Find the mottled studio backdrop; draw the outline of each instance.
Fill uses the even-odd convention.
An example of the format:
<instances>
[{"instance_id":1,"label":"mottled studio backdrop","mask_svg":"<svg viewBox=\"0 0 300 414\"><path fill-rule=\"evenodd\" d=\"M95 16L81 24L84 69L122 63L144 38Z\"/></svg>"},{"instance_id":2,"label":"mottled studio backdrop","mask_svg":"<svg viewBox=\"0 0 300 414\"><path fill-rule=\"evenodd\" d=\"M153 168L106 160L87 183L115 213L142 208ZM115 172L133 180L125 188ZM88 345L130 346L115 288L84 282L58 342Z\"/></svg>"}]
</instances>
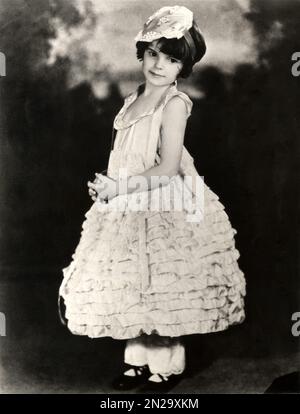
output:
<instances>
[{"instance_id":1,"label":"mottled studio backdrop","mask_svg":"<svg viewBox=\"0 0 300 414\"><path fill-rule=\"evenodd\" d=\"M240 366L250 358L265 360L271 356L290 356L299 350L300 339L291 335L291 314L300 310L299 285L299 259L300 77L291 75L292 54L300 49L300 2L296 0L190 0L183 1L147 0L0 0L0 51L6 56L6 74L0 78L0 311L6 318L6 336L0 336L0 389L33 391L75 389L86 392L102 383L105 390L105 377L122 359L122 347L110 339L92 340L72 336L59 323L56 310L57 290L62 277L61 269L67 265L78 242L84 215L92 203L87 190L87 181L107 167L113 118L122 105L124 96L142 82L141 63L136 59L134 37L150 14L164 5L184 5L192 9L207 41L208 52L202 62L195 66L192 78L179 82L178 88L188 93L195 105L188 124L185 144L193 155L199 173L224 204L233 226L237 230L236 243L241 255L239 262L247 280L246 323L225 332L190 340L192 358L201 360L202 346L210 349L217 358L240 358ZM105 357L108 348L113 350L115 357ZM266 374L262 368L255 381Z\"/></svg>"}]
</instances>

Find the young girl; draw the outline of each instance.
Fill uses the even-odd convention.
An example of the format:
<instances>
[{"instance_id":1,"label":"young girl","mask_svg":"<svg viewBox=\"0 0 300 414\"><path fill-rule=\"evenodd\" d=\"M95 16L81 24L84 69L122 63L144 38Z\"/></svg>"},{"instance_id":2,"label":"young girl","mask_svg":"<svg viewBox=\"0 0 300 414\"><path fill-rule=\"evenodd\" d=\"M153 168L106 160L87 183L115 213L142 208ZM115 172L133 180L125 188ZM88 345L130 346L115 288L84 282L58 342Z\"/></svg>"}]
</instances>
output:
<instances>
[{"instance_id":1,"label":"young girl","mask_svg":"<svg viewBox=\"0 0 300 414\"><path fill-rule=\"evenodd\" d=\"M64 277L59 294L65 301L68 326L72 333L97 338L106 336L127 340L124 355L124 371L113 383L114 388L126 390L139 386L144 390L166 391L173 387L183 375L185 367L185 349L180 336L221 331L244 320L245 279L237 263L240 254L235 247L234 237L236 230L232 228L226 213L216 194L202 182L203 200L202 208L184 207L178 210L174 206L183 194L190 194L190 201L198 200L194 181L190 187L185 179L189 176L200 179L191 157L183 144L187 118L191 115L192 103L189 97L177 89L177 78L189 76L195 63L200 61L206 50L204 38L193 18L193 13L185 7L174 6L162 8L149 18L136 38L137 56L141 61L145 82L126 98L124 104L114 121L114 128L117 132L109 160L107 177L97 173L97 179L88 186L94 203L85 216L80 240L70 265L63 270ZM158 201L155 209L149 207L149 202ZM191 218L190 212L204 213Z\"/></svg>"}]
</instances>

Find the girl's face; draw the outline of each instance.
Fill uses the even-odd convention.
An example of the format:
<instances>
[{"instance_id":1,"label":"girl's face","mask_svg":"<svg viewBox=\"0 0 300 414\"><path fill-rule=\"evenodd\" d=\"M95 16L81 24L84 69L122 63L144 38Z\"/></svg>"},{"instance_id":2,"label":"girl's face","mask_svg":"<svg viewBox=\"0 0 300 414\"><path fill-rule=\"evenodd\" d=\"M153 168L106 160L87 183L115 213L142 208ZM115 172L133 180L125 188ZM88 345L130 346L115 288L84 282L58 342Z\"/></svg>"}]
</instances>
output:
<instances>
[{"instance_id":1,"label":"girl's face","mask_svg":"<svg viewBox=\"0 0 300 414\"><path fill-rule=\"evenodd\" d=\"M157 45L158 40L154 40L156 41L150 42L148 47L145 51L143 61L142 69L145 77L147 81L156 86L166 86L171 84L175 81L183 66L183 63L179 60L160 51Z\"/></svg>"}]
</instances>

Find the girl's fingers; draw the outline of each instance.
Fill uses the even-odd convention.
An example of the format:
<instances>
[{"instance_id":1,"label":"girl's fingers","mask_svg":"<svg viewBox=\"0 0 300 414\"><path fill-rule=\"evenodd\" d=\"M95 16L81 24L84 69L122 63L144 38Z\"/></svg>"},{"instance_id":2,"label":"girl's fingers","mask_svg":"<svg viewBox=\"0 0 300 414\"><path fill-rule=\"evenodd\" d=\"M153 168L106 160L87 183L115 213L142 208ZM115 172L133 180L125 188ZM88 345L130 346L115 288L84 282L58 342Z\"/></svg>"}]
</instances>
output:
<instances>
[{"instance_id":1,"label":"girl's fingers","mask_svg":"<svg viewBox=\"0 0 300 414\"><path fill-rule=\"evenodd\" d=\"M95 184L88 181L88 183L87 183L89 188L95 189Z\"/></svg>"},{"instance_id":2,"label":"girl's fingers","mask_svg":"<svg viewBox=\"0 0 300 414\"><path fill-rule=\"evenodd\" d=\"M103 203L108 202L103 198L105 194L107 197L106 193L104 191L104 190L103 186L99 186L99 183L97 183L97 185L89 181L88 180L87 184L89 188L88 192L91 197L93 201L96 201L98 198L102 204Z\"/></svg>"}]
</instances>

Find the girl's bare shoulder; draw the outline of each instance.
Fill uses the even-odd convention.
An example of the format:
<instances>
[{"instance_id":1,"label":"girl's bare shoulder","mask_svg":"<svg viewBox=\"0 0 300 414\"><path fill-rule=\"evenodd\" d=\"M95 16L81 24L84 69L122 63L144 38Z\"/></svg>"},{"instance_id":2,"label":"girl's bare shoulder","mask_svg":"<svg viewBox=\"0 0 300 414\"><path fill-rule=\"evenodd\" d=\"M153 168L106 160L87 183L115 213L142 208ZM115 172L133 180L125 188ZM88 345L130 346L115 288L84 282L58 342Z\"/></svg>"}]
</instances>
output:
<instances>
[{"instance_id":1,"label":"girl's bare shoulder","mask_svg":"<svg viewBox=\"0 0 300 414\"><path fill-rule=\"evenodd\" d=\"M184 111L186 112L186 116L189 117L191 114L193 103L192 101L187 94L183 92L178 90L174 90L174 91L165 98L167 98L164 105L164 113L168 113L172 112L177 113Z\"/></svg>"}]
</instances>

